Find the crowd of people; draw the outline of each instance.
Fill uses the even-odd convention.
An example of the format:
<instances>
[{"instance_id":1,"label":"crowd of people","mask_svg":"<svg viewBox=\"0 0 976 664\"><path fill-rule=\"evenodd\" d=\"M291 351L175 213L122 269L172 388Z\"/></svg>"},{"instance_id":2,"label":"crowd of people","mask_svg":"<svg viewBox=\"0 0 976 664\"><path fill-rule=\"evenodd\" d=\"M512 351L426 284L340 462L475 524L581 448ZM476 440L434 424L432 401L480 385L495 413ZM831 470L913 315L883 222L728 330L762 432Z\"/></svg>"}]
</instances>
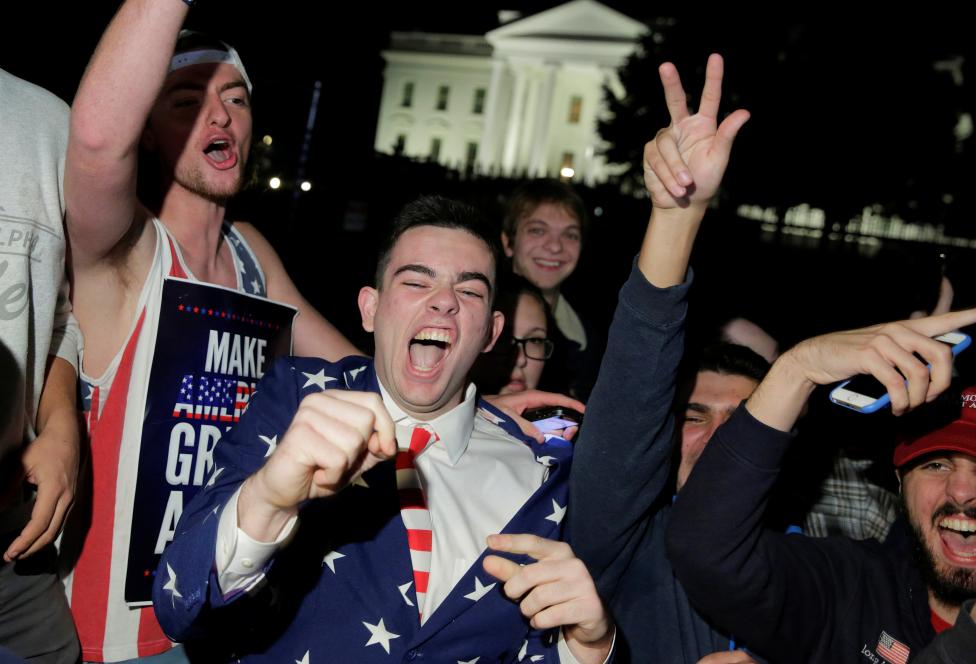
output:
<instances>
[{"instance_id":1,"label":"crowd of people","mask_svg":"<svg viewBox=\"0 0 976 664\"><path fill-rule=\"evenodd\" d=\"M898 322L821 335L784 348L754 322L739 316L686 346L692 251L749 112L721 113L723 59L709 57L698 109L692 113L675 65L661 64L660 77L671 122L644 146L644 182L652 210L609 330L598 330L561 291L577 267L591 221L581 197L563 181L531 180L512 191L504 219L492 220L467 203L431 194L404 205L384 236L373 279L357 295L362 327L376 342L368 358L300 294L276 252L253 225L225 218L228 203L242 187L252 138L251 82L236 50L213 36L182 30L191 3L175 0L125 0L100 40L71 105L0 69L0 235L0 365L4 382L0 447L0 662L297 662L548 662L681 662L708 664L764 662L976 662L976 391L953 372L953 352L934 337L976 324L976 310L951 312L952 285L945 281L936 302ZM865 444L850 430L829 431L808 402L817 389L862 374L881 382L900 425ZM812 434L848 441L819 451L829 469L811 500L797 498L810 469L790 461L794 440ZM584 413L582 425L546 434L525 418L542 405ZM894 477L877 482L875 470L887 467Z\"/></svg>"}]
</instances>

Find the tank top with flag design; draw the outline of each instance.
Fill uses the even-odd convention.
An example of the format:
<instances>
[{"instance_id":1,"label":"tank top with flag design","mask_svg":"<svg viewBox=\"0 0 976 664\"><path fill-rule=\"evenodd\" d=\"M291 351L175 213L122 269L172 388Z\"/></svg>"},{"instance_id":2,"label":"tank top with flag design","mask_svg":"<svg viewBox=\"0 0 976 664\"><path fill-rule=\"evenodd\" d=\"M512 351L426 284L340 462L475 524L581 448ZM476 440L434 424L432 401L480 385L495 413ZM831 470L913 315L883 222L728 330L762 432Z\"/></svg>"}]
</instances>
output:
<instances>
[{"instance_id":1,"label":"tank top with flag design","mask_svg":"<svg viewBox=\"0 0 976 664\"><path fill-rule=\"evenodd\" d=\"M103 375L94 378L81 371L79 400L91 445L90 470L91 515L79 519L90 523L68 524L62 542L63 565L66 569L65 586L80 638L83 661L112 662L163 653L173 645L159 627L151 606L130 609L125 600L124 591L147 383L149 379L164 281L167 276L196 280L183 261L177 242L158 219L153 219L157 239L154 257L137 304L136 313L128 338ZM221 228L238 271L237 291L266 297L266 280L256 257L242 235L227 221ZM72 543L80 548L76 555L71 554ZM75 532L87 528L87 532L77 536Z\"/></svg>"}]
</instances>

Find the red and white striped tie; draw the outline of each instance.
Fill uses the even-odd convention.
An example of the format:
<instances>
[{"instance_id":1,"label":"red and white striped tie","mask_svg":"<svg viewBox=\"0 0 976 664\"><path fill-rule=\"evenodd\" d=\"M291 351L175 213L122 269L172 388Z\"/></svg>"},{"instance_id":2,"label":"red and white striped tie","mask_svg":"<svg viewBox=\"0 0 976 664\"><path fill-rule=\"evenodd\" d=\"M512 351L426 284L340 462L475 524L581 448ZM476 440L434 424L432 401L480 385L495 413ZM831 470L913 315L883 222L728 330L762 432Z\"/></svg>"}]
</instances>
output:
<instances>
[{"instance_id":1,"label":"red and white striped tie","mask_svg":"<svg viewBox=\"0 0 976 664\"><path fill-rule=\"evenodd\" d=\"M418 426L413 431L408 449L399 451L396 460L397 484L401 507L401 516L407 532L407 541L412 563L419 616L422 621L431 563L432 547L432 522L415 463L416 457L425 450L429 443L436 442L437 435L428 429Z\"/></svg>"}]
</instances>

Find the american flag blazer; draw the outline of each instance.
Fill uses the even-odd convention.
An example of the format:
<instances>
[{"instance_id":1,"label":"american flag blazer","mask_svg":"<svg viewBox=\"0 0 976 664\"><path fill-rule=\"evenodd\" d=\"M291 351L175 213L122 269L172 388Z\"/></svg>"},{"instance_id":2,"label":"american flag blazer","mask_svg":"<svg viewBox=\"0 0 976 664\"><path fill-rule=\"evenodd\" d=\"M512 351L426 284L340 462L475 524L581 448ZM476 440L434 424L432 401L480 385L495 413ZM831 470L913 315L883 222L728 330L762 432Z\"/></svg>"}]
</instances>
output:
<instances>
[{"instance_id":1,"label":"american flag blazer","mask_svg":"<svg viewBox=\"0 0 976 664\"><path fill-rule=\"evenodd\" d=\"M259 384L242 419L215 447L213 471L204 489L187 506L156 573L153 591L155 611L166 633L177 640L204 638L213 651L206 661L230 660L283 663L427 661L432 663L557 662L556 630L532 630L516 604L504 596L501 585L481 568L484 551L424 625L420 625L405 529L401 519L393 460L377 465L333 498L309 501L302 506L293 540L267 564L265 580L252 589L223 596L215 571L216 536L221 511L243 480L259 468L285 432L302 398L314 390L335 388L379 392L372 360L352 356L335 363L311 358L282 358ZM504 533L529 533L560 540L567 501L572 446L558 438L540 444L524 436L510 419L480 399L477 414L530 446L538 462L549 467L545 480L505 527ZM516 563L532 563L528 557L516 556Z\"/></svg>"}]
</instances>

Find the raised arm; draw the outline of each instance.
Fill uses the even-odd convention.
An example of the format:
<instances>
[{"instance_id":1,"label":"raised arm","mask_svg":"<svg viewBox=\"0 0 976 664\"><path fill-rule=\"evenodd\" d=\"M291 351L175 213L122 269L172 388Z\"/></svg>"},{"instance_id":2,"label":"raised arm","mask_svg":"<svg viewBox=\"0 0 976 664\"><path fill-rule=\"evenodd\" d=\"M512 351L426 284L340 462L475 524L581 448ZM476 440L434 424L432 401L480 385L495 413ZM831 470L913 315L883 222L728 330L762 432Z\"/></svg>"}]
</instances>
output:
<instances>
[{"instance_id":1,"label":"raised arm","mask_svg":"<svg viewBox=\"0 0 976 664\"><path fill-rule=\"evenodd\" d=\"M709 201L716 193L729 156L732 140L749 115L739 110L717 124L723 67L721 56L713 55L709 60L701 107L693 116L687 112L685 94L673 64L662 65L660 73L672 122L644 147L645 181L653 206L647 230L634 272L622 289L600 373L575 450L571 480L570 531L574 549L591 570L602 596L611 604L635 558L653 537L653 511L668 478L674 426L671 411L678 365L683 352L683 335L687 288L686 277L689 254Z\"/></svg>"},{"instance_id":2,"label":"raised arm","mask_svg":"<svg viewBox=\"0 0 976 664\"><path fill-rule=\"evenodd\" d=\"M653 204L651 217L638 260L638 267L650 283L661 289L683 283L692 246L700 223L711 199L716 195L727 165L735 136L749 118L749 112L739 109L717 124L724 67L721 56L712 53L707 64L705 81L698 113L689 114L686 97L676 68L670 63L661 64L659 71L672 124L657 133L654 140L646 144L644 151L644 182Z\"/></svg>"},{"instance_id":3,"label":"raised arm","mask_svg":"<svg viewBox=\"0 0 976 664\"><path fill-rule=\"evenodd\" d=\"M179 30L186 16L187 4L179 0L128 0L121 7L102 37L83 77L73 105L64 180L66 219L75 270L83 270L108 254L130 230L138 214L136 179L139 141L152 105L162 87Z\"/></svg>"},{"instance_id":4,"label":"raised arm","mask_svg":"<svg viewBox=\"0 0 976 664\"><path fill-rule=\"evenodd\" d=\"M888 388L895 415L932 399L950 384L952 355L947 347L929 337L976 323L976 309L967 311L825 335L802 342L779 358L749 400L713 436L675 503L668 535L668 553L677 576L691 600L702 613L774 661L811 661L833 637L846 618L836 612L842 597L856 596L865 579L860 562L869 555L861 552L858 543L848 539L791 537L764 529L762 515L791 438L790 431L814 387L839 381L860 373L871 373Z\"/></svg>"}]
</instances>

